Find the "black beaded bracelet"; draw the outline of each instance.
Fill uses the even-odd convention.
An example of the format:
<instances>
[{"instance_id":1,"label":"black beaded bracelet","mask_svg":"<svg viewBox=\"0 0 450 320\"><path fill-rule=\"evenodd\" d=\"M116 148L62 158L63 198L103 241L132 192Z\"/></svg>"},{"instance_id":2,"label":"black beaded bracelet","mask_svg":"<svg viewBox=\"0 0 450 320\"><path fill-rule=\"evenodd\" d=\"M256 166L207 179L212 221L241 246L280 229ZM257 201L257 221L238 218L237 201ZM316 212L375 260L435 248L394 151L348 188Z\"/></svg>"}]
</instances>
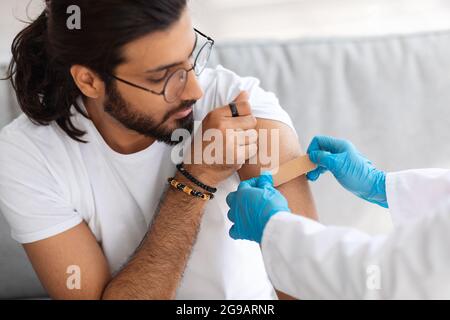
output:
<instances>
[{"instance_id":1,"label":"black beaded bracelet","mask_svg":"<svg viewBox=\"0 0 450 320\"><path fill-rule=\"evenodd\" d=\"M176 167L179 172L185 177L196 185L209 192L210 193L215 193L217 192L217 188L211 187L201 182L194 177L184 168L183 163L181 163L176 166Z\"/></svg>"}]
</instances>

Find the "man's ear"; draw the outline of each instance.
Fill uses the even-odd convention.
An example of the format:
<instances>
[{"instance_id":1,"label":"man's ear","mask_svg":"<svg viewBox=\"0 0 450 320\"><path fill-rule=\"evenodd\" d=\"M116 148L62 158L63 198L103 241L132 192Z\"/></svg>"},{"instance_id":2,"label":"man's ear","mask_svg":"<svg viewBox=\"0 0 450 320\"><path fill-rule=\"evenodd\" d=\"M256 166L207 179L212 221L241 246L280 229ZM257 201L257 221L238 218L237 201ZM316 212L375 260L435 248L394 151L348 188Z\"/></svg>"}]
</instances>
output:
<instances>
[{"instance_id":1,"label":"man's ear","mask_svg":"<svg viewBox=\"0 0 450 320\"><path fill-rule=\"evenodd\" d=\"M74 65L70 68L70 72L77 86L84 95L90 98L96 99L103 96L105 92L105 86L103 81L98 74L94 72L90 69L84 66L78 65Z\"/></svg>"}]
</instances>

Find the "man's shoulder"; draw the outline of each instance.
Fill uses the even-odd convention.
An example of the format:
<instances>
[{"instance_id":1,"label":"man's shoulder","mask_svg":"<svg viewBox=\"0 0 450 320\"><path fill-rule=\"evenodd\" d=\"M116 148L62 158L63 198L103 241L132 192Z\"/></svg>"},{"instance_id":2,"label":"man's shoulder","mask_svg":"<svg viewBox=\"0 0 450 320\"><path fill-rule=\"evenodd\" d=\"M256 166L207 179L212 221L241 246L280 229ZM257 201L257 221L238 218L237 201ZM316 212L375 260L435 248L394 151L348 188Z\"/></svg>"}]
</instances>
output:
<instances>
[{"instance_id":1,"label":"man's shoulder","mask_svg":"<svg viewBox=\"0 0 450 320\"><path fill-rule=\"evenodd\" d=\"M0 131L0 160L6 161L6 163L17 162L17 161L27 163L34 162L47 161L51 158L60 158L70 149L66 147L70 142L70 138L65 134L63 130L59 128L55 121L47 125L40 125L32 121L23 113Z\"/></svg>"},{"instance_id":2,"label":"man's shoulder","mask_svg":"<svg viewBox=\"0 0 450 320\"><path fill-rule=\"evenodd\" d=\"M249 91L251 94L252 89L259 86L260 82L259 80L253 77L243 77L234 72L219 65L217 67L205 69L198 79L201 86L204 92L202 99L198 101L197 106L200 110L204 112L203 116L204 116L215 108L226 105L235 99L242 90Z\"/></svg>"},{"instance_id":3,"label":"man's shoulder","mask_svg":"<svg viewBox=\"0 0 450 320\"><path fill-rule=\"evenodd\" d=\"M0 132L0 142L8 144L21 145L21 144L32 143L38 146L51 146L51 143L56 140L60 140L64 138L56 124L53 122L48 125L41 125L30 120L24 113L3 128Z\"/></svg>"},{"instance_id":4,"label":"man's shoulder","mask_svg":"<svg viewBox=\"0 0 450 320\"><path fill-rule=\"evenodd\" d=\"M232 98L234 94L239 94L240 89L246 88L250 89L255 86L259 86L260 82L257 78L250 76L240 76L235 72L226 68L221 65L219 65L214 68L209 68L205 69L204 73L199 77L200 84L205 91L205 95L212 94L219 95L226 99Z\"/></svg>"}]
</instances>

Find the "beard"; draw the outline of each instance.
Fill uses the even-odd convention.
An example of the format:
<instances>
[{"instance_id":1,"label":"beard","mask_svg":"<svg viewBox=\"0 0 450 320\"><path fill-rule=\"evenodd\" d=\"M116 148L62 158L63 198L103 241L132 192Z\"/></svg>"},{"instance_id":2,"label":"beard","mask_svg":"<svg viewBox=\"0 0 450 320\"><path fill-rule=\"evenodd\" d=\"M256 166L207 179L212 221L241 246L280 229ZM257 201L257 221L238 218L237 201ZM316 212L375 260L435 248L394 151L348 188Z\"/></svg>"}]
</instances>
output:
<instances>
[{"instance_id":1,"label":"beard","mask_svg":"<svg viewBox=\"0 0 450 320\"><path fill-rule=\"evenodd\" d=\"M145 136L150 137L167 144L171 146L177 145L183 141L183 139L175 140L172 139L172 133L177 129L186 129L191 135L194 128L194 117L192 112L185 118L175 120L175 125L172 129L167 125L165 123L171 116L178 112L182 111L187 108L195 105L196 101L194 100L183 101L178 108L175 109L166 113L162 121L158 123L154 119L147 115L140 113L131 111L130 104L125 101L118 91L116 85L112 84L108 86L105 104L105 111L125 127Z\"/></svg>"}]
</instances>

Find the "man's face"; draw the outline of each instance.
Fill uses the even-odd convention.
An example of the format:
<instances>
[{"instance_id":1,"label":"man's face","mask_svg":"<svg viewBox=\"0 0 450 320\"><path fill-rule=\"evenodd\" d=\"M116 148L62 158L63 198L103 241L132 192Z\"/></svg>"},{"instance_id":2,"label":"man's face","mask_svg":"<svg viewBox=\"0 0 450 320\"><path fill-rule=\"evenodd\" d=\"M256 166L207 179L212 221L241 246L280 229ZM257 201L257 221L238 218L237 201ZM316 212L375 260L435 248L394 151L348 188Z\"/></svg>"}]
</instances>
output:
<instances>
[{"instance_id":1,"label":"man's face","mask_svg":"<svg viewBox=\"0 0 450 320\"><path fill-rule=\"evenodd\" d=\"M141 134L169 144L176 144L171 139L171 135L174 130L182 128L192 133L194 124L193 109L195 102L202 97L203 93L192 70L188 75L186 88L178 99L172 103L167 103L162 95L156 95L115 80L107 89L105 100L105 111L127 128ZM156 92L161 92L168 77L179 68L191 69L193 61L192 53L196 42L195 33L187 10L186 9L180 20L167 30L150 34L126 45L124 49L124 54L126 61L117 68L114 73L117 77Z\"/></svg>"}]
</instances>

